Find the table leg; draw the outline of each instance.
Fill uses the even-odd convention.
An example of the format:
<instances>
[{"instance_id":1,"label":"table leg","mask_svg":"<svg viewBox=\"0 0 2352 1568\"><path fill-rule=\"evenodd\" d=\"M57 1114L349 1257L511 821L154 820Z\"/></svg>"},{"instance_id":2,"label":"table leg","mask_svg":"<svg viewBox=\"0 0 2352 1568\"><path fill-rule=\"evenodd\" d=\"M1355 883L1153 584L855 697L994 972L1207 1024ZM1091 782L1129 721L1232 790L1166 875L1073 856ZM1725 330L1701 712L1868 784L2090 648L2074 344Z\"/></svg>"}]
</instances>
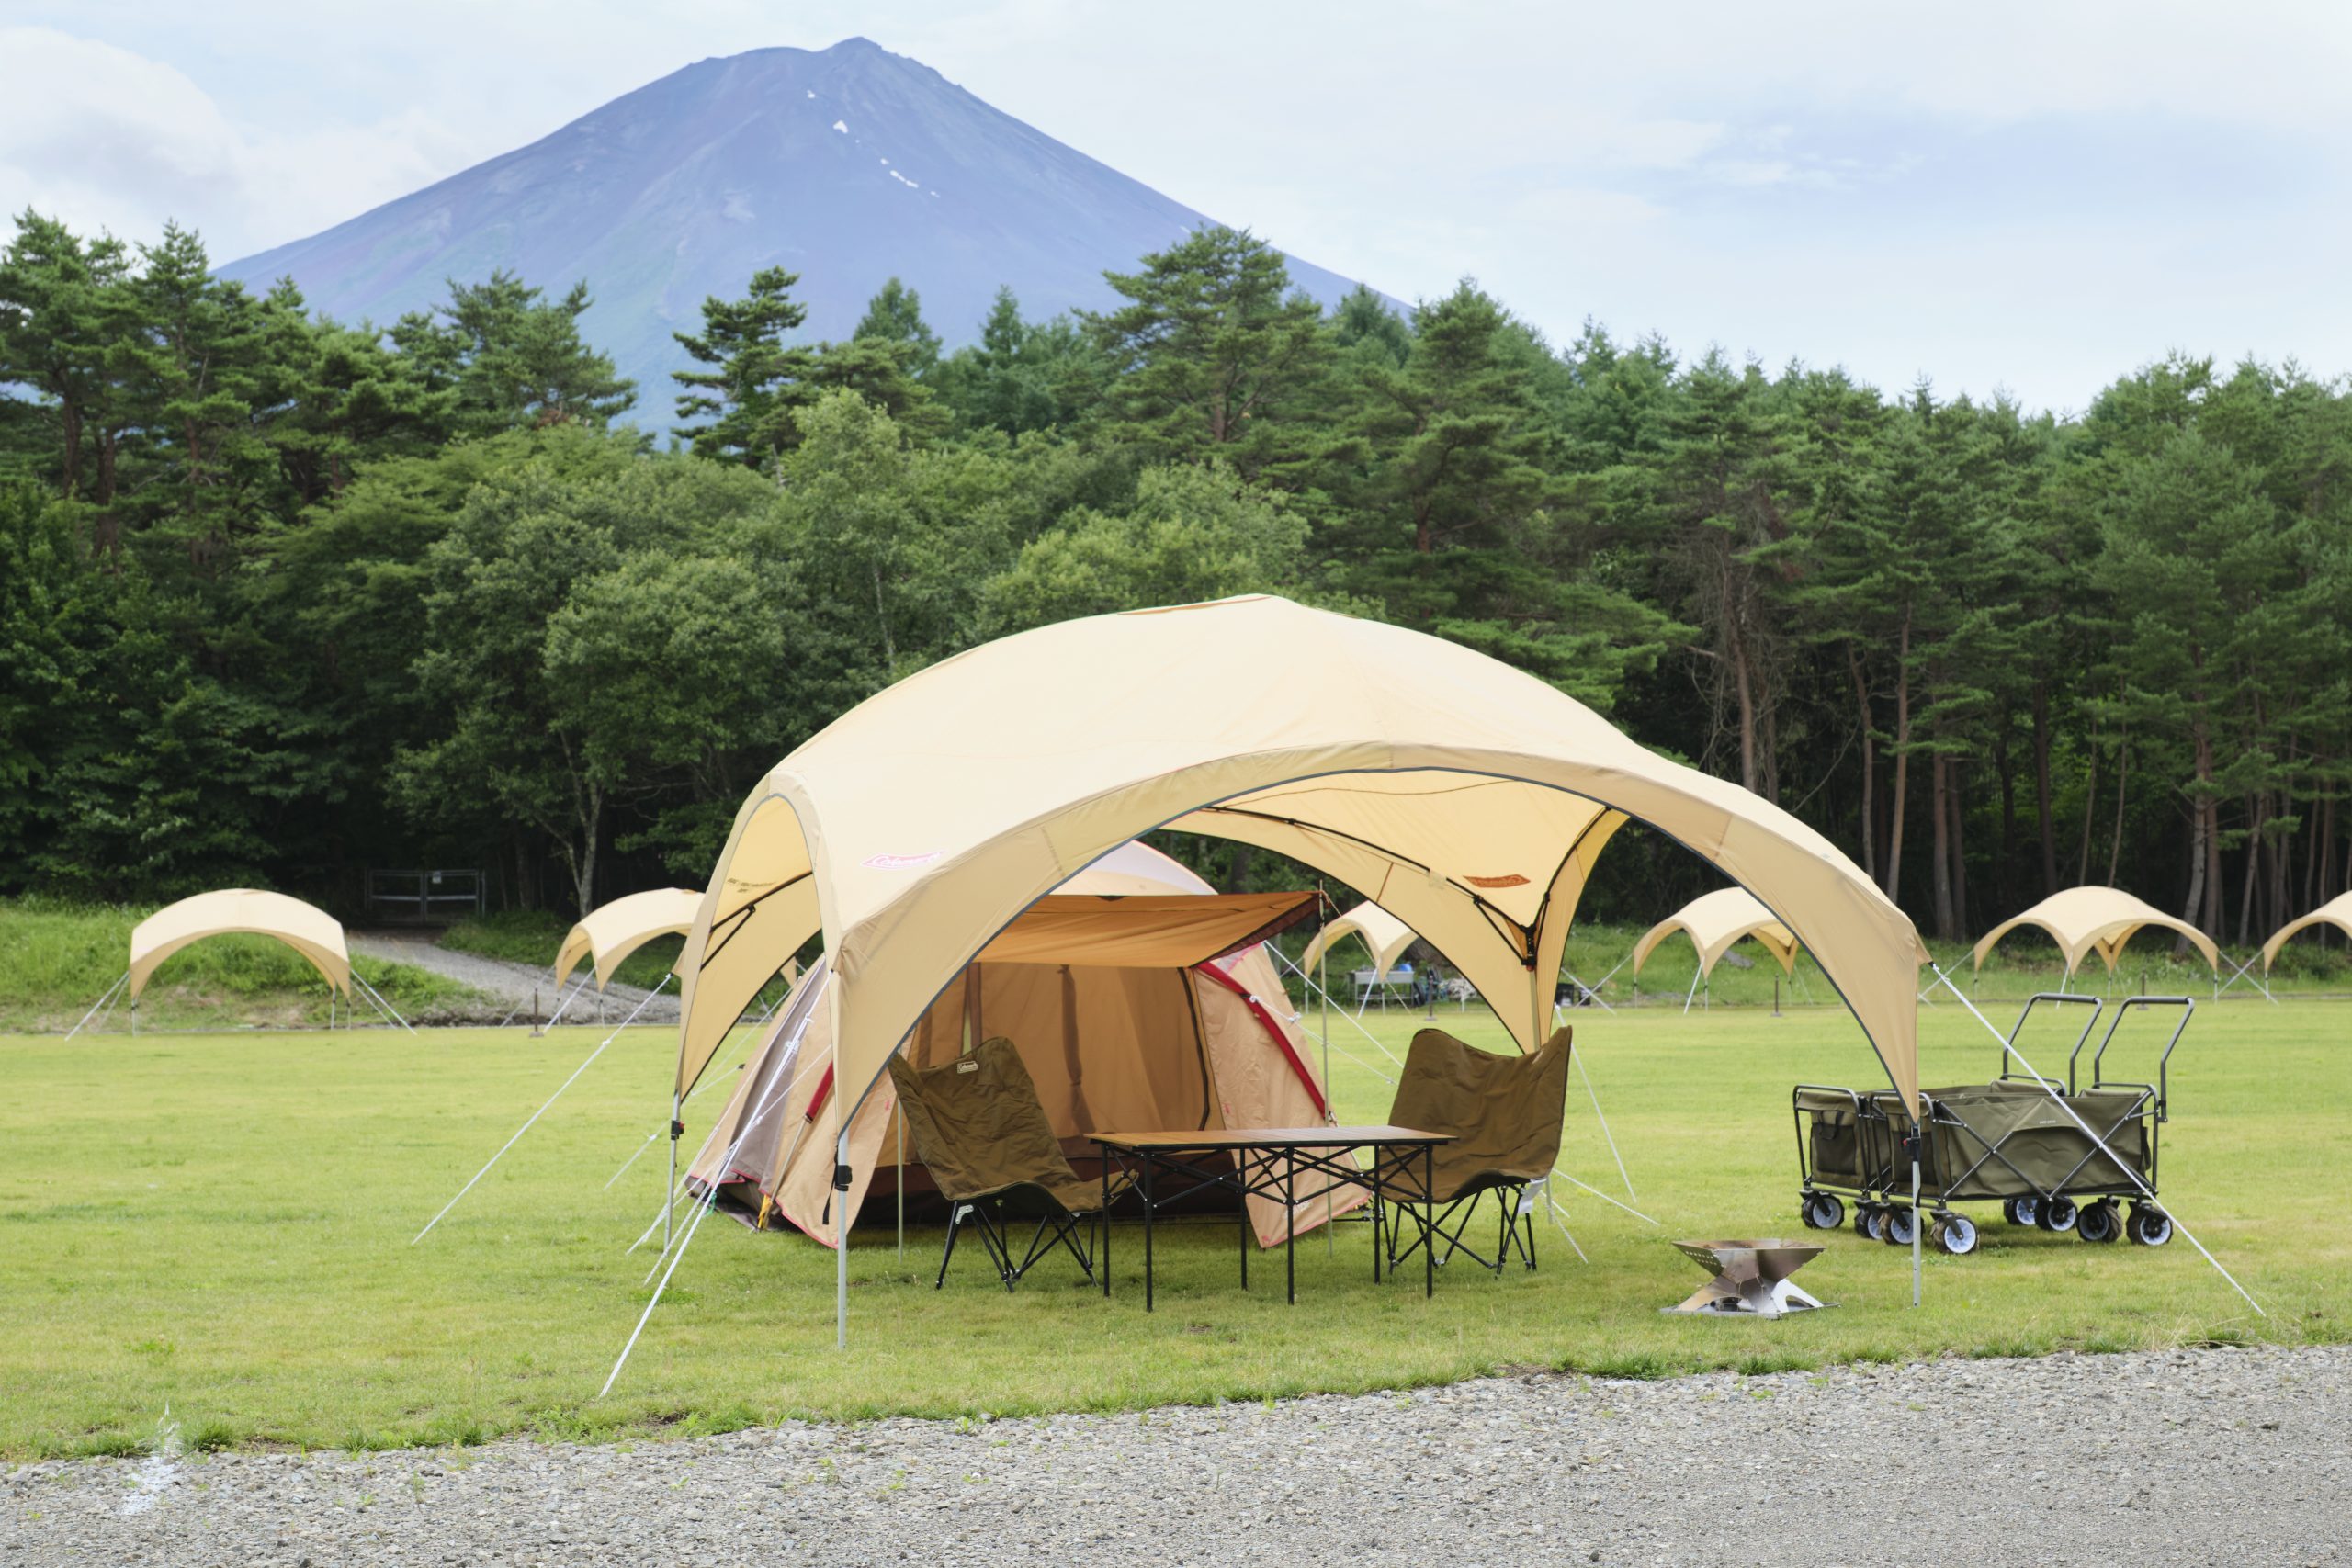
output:
<instances>
[{"instance_id":1,"label":"table leg","mask_svg":"<svg viewBox=\"0 0 2352 1568\"><path fill-rule=\"evenodd\" d=\"M1153 1173L1156 1161L1152 1152L1147 1148L1141 1154L1144 1215L1144 1234L1146 1273L1146 1302L1148 1314L1154 1309L1154 1266L1153 1224L1154 1214Z\"/></svg>"},{"instance_id":2,"label":"table leg","mask_svg":"<svg viewBox=\"0 0 2352 1568\"><path fill-rule=\"evenodd\" d=\"M1111 1293L1110 1261L1111 1218L1110 1213L1112 1181L1111 1178L1112 1154L1106 1147L1102 1153L1102 1237L1099 1248L1098 1266L1102 1270L1102 1287L1103 1295L1107 1300Z\"/></svg>"},{"instance_id":3,"label":"table leg","mask_svg":"<svg viewBox=\"0 0 2352 1568\"><path fill-rule=\"evenodd\" d=\"M1375 1284L1382 1279L1382 1248L1384 1242L1384 1219L1381 1186L1381 1157L1375 1146L1373 1172L1374 1182L1372 1197L1373 1248L1373 1277Z\"/></svg>"},{"instance_id":4,"label":"table leg","mask_svg":"<svg viewBox=\"0 0 2352 1568\"><path fill-rule=\"evenodd\" d=\"M1233 1150L1235 1188L1239 1197L1239 1215L1238 1231L1240 1283L1245 1292L1249 1287L1249 1257L1251 1236L1247 1201L1249 1186L1247 1151Z\"/></svg>"},{"instance_id":5,"label":"table leg","mask_svg":"<svg viewBox=\"0 0 2352 1568\"><path fill-rule=\"evenodd\" d=\"M1422 1229L1422 1242L1425 1258L1425 1300L1433 1298L1434 1276L1434 1247L1433 1244L1434 1207L1433 1145L1424 1145L1423 1149L1424 1180L1424 1196Z\"/></svg>"},{"instance_id":6,"label":"table leg","mask_svg":"<svg viewBox=\"0 0 2352 1568\"><path fill-rule=\"evenodd\" d=\"M1285 1149L1283 1192L1285 1213L1285 1247L1286 1292L1288 1304L1295 1304L1295 1179L1296 1166L1296 1149Z\"/></svg>"}]
</instances>

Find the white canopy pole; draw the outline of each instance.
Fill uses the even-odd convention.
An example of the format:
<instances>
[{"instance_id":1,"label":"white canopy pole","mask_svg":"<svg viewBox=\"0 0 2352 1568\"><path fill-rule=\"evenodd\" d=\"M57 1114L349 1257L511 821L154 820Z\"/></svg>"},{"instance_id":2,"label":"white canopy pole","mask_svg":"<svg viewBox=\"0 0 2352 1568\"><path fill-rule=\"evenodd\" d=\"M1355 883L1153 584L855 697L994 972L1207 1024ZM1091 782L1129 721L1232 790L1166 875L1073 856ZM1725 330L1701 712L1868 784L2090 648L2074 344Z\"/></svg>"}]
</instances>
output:
<instances>
[{"instance_id":1,"label":"white canopy pole","mask_svg":"<svg viewBox=\"0 0 2352 1568\"><path fill-rule=\"evenodd\" d=\"M2154 1193L2139 1176L2133 1165L2116 1153L2098 1134L2092 1130L2023 1055L1974 1006L1939 966L1931 965L1946 988L1962 1000L1971 1013L2023 1064L2053 1103L2112 1161L2152 1204L2158 1201ZM2268 1315L2257 1301L2237 1281L2169 1208L2163 1213L2216 1271L2263 1317Z\"/></svg>"},{"instance_id":2,"label":"white canopy pole","mask_svg":"<svg viewBox=\"0 0 2352 1568\"><path fill-rule=\"evenodd\" d=\"M1694 973L1694 976L1689 992L1686 996L1686 1002L1682 1012L1686 1016L1697 994L1700 984L1703 975L1703 968Z\"/></svg>"},{"instance_id":3,"label":"white canopy pole","mask_svg":"<svg viewBox=\"0 0 2352 1568\"><path fill-rule=\"evenodd\" d=\"M636 1010L600 1043L554 1093L516 1131L490 1160L412 1240L412 1246L422 1240L524 1135L528 1130L602 1054L637 1015L668 982L669 976L665 976L661 987L646 997Z\"/></svg>"}]
</instances>

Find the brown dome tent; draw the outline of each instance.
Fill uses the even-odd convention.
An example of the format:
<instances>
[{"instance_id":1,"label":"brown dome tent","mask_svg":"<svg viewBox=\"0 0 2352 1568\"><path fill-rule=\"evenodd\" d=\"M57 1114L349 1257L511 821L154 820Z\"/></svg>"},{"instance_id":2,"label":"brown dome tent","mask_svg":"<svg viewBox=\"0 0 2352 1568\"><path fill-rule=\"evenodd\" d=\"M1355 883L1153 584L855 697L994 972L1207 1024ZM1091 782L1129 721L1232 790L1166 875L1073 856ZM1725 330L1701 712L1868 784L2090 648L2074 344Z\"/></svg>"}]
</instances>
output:
<instances>
[{"instance_id":1,"label":"brown dome tent","mask_svg":"<svg viewBox=\"0 0 2352 1568\"><path fill-rule=\"evenodd\" d=\"M1916 1102L1917 966L1927 957L1910 920L1829 840L1748 790L1654 754L1556 689L1470 649L1395 626L1255 597L1090 617L1020 634L944 660L867 699L798 748L754 787L740 810L681 959L684 1003L675 1092L691 1088L753 996L801 944L821 931L833 976L819 996L838 1088L807 1135L846 1151L850 1122L888 1060L980 953L1032 904L1110 847L1162 826L1270 849L1359 889L1419 932L1488 999L1523 1050L1549 1035L1553 982L1589 866L1618 825L1637 818L1668 834L1754 892L1809 949L1852 1009L1898 1092ZM846 1314L846 1257L842 1258L836 1309Z\"/></svg>"},{"instance_id":2,"label":"brown dome tent","mask_svg":"<svg viewBox=\"0 0 2352 1568\"><path fill-rule=\"evenodd\" d=\"M1257 1128L1319 1124L1328 1114L1324 1087L1261 943L1271 933L1314 916L1314 893L1216 895L1206 889L1102 897L1085 872L1017 916L943 992L899 1048L915 1068L943 1066L984 1039L1001 1035L1015 1043L1066 1156L1082 1166L1099 1156L1088 1134L1119 1127ZM687 1171L692 1190L707 1194L714 1186L755 1229L785 1222L831 1246L835 1143L808 1134L836 1094L830 1013L820 1005L831 974L820 957L775 1015ZM900 1197L929 1185L901 1141L895 1085L886 1078L854 1113L848 1132L848 1213L856 1214L878 1173ZM1302 1183L1293 1206L1251 1199L1252 1232L1267 1247L1364 1204L1370 1193L1351 1188L1329 1202L1322 1189Z\"/></svg>"}]
</instances>

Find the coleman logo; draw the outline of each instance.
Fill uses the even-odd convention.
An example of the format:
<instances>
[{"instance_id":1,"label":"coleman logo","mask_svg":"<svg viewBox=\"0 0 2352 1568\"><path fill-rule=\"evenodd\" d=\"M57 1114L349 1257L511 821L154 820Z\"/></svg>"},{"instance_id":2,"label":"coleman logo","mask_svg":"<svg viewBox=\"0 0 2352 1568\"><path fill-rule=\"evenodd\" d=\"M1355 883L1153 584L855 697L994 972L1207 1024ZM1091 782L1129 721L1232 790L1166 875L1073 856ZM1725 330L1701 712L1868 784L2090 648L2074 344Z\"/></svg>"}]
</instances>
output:
<instances>
[{"instance_id":1,"label":"coleman logo","mask_svg":"<svg viewBox=\"0 0 2352 1568\"><path fill-rule=\"evenodd\" d=\"M912 854L879 853L866 857L861 863L866 868L879 870L907 870L927 865L943 858L944 852L934 851L927 852Z\"/></svg>"},{"instance_id":2,"label":"coleman logo","mask_svg":"<svg viewBox=\"0 0 2352 1568\"><path fill-rule=\"evenodd\" d=\"M1489 889L1508 888L1528 885L1530 878L1516 873L1503 875L1490 876L1465 875L1463 880L1473 886Z\"/></svg>"}]
</instances>

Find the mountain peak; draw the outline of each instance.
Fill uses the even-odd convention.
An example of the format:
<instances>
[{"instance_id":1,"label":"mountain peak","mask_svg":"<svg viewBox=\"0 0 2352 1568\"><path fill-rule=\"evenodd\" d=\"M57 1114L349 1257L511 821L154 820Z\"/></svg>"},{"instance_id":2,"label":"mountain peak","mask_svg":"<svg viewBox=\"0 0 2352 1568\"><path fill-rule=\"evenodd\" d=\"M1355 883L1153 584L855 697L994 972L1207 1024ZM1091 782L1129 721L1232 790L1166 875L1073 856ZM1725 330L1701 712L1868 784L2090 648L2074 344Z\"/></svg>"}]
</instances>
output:
<instances>
[{"instance_id":1,"label":"mountain peak","mask_svg":"<svg viewBox=\"0 0 2352 1568\"><path fill-rule=\"evenodd\" d=\"M639 422L665 423L671 406L669 371L685 363L673 333L698 329L704 299L740 297L755 269L780 265L800 274L809 337L845 336L876 290L894 275L920 292L927 319L950 346L974 339L997 288L1012 286L1032 319L1113 301L1102 273L1121 270L1211 220L989 106L922 62L855 36L818 51L780 46L698 61L602 106L543 138L311 237L223 266L221 275L259 285L291 275L314 308L345 320L383 322L445 299L449 281L476 282L502 266L552 292L585 278L594 298L582 332L639 382ZM1293 260L1293 280L1329 307L1351 286L1332 273Z\"/></svg>"}]
</instances>

